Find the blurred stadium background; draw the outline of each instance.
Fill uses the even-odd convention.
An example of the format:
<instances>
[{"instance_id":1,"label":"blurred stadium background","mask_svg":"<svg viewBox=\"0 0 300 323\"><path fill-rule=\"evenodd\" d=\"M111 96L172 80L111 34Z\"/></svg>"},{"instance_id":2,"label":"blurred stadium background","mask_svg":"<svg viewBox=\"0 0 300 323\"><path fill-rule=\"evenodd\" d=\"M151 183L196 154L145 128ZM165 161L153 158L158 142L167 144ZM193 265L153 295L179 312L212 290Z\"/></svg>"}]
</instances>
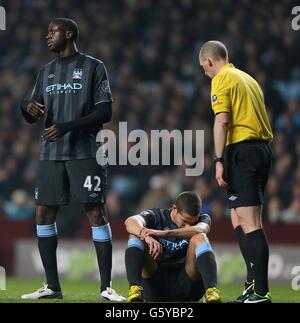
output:
<instances>
[{"instance_id":1,"label":"blurred stadium background","mask_svg":"<svg viewBox=\"0 0 300 323\"><path fill-rule=\"evenodd\" d=\"M271 284L282 283L289 287L293 278L292 268L300 263L300 73L299 54L300 32L291 28L293 1L285 0L278 1L264 0L255 3L249 0L234 1L198 0L119 0L81 1L9 0L0 3L6 9L7 31L0 31L1 46L0 51L0 219L0 264L10 276L34 278L44 277L35 241L33 192L39 156L40 128L28 126L21 118L18 105L21 98L31 92L38 70L54 56L47 51L45 36L49 21L55 17L70 17L77 21L80 29L79 50L103 60L108 70L114 99L113 121L106 127L117 131L119 122L127 121L130 129L169 129L205 129L205 171L200 177L185 177L185 166L156 167L152 166L110 166L108 204L110 210L114 241L114 277L124 278L124 254L126 236L123 223L126 217L148 207L168 207L175 196L183 190L196 190L203 199L204 211L211 214L213 222L210 238L217 251L221 283L241 282L245 271L230 223L223 192L216 187L212 158L212 132L213 116L209 100L210 81L198 65L198 53L202 44L208 39L219 39L228 46L231 60L236 67L246 70L258 80L262 87L275 136L273 144L274 163L265 198L264 221L271 245L270 270ZM90 229L80 205L74 200L69 206L61 209L57 222L61 241L59 247L59 264L61 273L67 280L97 279L96 260L90 237Z\"/></svg>"}]
</instances>

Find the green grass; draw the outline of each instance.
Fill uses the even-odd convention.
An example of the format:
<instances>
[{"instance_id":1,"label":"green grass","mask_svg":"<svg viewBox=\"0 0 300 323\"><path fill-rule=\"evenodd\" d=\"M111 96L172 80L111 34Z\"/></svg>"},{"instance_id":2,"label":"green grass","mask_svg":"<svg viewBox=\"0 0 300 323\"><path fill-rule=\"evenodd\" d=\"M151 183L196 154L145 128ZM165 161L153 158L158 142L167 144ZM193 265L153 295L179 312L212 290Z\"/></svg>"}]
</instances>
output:
<instances>
[{"instance_id":1,"label":"green grass","mask_svg":"<svg viewBox=\"0 0 300 323\"><path fill-rule=\"evenodd\" d=\"M8 278L6 284L6 291L0 291L0 303L32 303L36 302L43 303L59 303L63 302L68 303L99 303L99 297L98 282L88 281L81 281L77 282L71 281L62 281L62 286L64 294L64 300L37 300L39 301L24 300L20 299L20 295L32 292L41 287L41 280L34 280L15 278ZM270 285L271 293L273 298L273 302L286 303L300 303L300 291L293 291L289 285ZM220 286L223 300L225 302L237 296L241 291L242 284L232 284ZM115 280L113 286L117 292L125 296L127 295L128 285L125 280Z\"/></svg>"}]
</instances>

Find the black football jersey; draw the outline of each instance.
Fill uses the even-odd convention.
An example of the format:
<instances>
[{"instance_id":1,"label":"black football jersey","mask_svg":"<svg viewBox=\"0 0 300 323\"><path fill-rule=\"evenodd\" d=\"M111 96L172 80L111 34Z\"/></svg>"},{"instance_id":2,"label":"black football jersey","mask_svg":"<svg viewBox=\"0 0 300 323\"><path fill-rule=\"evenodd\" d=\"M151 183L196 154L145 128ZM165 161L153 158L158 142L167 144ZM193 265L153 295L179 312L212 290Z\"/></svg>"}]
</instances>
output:
<instances>
[{"instance_id":1,"label":"black football jersey","mask_svg":"<svg viewBox=\"0 0 300 323\"><path fill-rule=\"evenodd\" d=\"M72 121L87 115L101 107L100 103L105 102L112 102L112 97L107 72L103 62L90 56L78 53L72 56L64 58L58 57L43 67L38 75L35 86L30 99L35 100L45 105L46 118L45 119L45 129L57 123L62 123ZM43 141L41 147L40 160L67 160L95 158L99 146L96 142L96 136L98 131L102 129L102 123L97 126L89 129L81 129L72 131L66 134L55 142Z\"/></svg>"},{"instance_id":2,"label":"black football jersey","mask_svg":"<svg viewBox=\"0 0 300 323\"><path fill-rule=\"evenodd\" d=\"M162 265L173 267L182 266L185 262L186 254L189 243L189 239L176 237L165 237L159 238L159 242L160 242L163 248L163 254L159 257L158 262L161 266ZM154 208L143 211L139 214L144 219L146 223L145 227L157 230L167 230L178 229L177 225L172 221L171 214L171 209L162 209ZM202 222L211 225L211 220L209 214L201 214L197 223L195 224Z\"/></svg>"}]
</instances>

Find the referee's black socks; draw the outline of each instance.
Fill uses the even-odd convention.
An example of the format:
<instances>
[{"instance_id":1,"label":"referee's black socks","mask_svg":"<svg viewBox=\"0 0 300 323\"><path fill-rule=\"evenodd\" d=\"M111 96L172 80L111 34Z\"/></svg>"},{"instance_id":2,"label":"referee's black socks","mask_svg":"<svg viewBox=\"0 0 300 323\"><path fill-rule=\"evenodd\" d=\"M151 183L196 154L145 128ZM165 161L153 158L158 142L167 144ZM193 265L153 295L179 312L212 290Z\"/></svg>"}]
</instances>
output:
<instances>
[{"instance_id":1,"label":"referee's black socks","mask_svg":"<svg viewBox=\"0 0 300 323\"><path fill-rule=\"evenodd\" d=\"M253 263L253 267L252 267L254 275L255 285L255 292L260 295L263 296L267 294L269 290L268 285L268 272L269 252L269 248L267 240L265 233L263 229L258 229L247 234L248 243L250 254L250 258Z\"/></svg>"},{"instance_id":2,"label":"referee's black socks","mask_svg":"<svg viewBox=\"0 0 300 323\"><path fill-rule=\"evenodd\" d=\"M251 283L254 279L254 274L251 266L250 255L249 251L248 240L241 226L237 226L235 230L237 238L238 238L239 246L247 268L247 283Z\"/></svg>"}]
</instances>

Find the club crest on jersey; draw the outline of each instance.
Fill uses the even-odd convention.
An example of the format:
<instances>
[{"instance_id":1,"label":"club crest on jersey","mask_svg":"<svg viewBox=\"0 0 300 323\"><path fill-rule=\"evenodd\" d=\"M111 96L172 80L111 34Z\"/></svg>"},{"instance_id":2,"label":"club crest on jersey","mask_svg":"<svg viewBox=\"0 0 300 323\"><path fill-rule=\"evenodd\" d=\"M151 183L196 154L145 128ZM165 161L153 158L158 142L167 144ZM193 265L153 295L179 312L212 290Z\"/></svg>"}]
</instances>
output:
<instances>
[{"instance_id":1,"label":"club crest on jersey","mask_svg":"<svg viewBox=\"0 0 300 323\"><path fill-rule=\"evenodd\" d=\"M217 96L215 95L214 94L211 98L212 102L216 102L217 100Z\"/></svg>"},{"instance_id":2,"label":"club crest on jersey","mask_svg":"<svg viewBox=\"0 0 300 323\"><path fill-rule=\"evenodd\" d=\"M73 79L81 79L82 77L82 69L75 69L73 72Z\"/></svg>"}]
</instances>

